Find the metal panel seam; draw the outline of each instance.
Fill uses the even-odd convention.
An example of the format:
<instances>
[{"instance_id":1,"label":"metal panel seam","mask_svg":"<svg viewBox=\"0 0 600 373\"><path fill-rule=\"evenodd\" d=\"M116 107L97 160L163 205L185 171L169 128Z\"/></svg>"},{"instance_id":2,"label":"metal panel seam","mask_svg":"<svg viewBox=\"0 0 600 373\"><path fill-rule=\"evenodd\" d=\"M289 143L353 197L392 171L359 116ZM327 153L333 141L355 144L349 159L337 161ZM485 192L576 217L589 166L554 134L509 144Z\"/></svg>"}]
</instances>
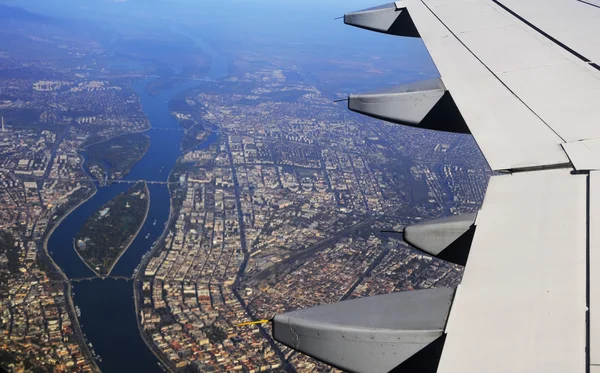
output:
<instances>
[{"instance_id":1,"label":"metal panel seam","mask_svg":"<svg viewBox=\"0 0 600 373\"><path fill-rule=\"evenodd\" d=\"M596 3L593 3L594 0L577 0L577 1L594 7L599 8L600 8L600 4Z\"/></svg>"},{"instance_id":2,"label":"metal panel seam","mask_svg":"<svg viewBox=\"0 0 600 373\"><path fill-rule=\"evenodd\" d=\"M571 164L574 169L576 169L575 163L573 159L569 154L569 153L565 147L565 144L569 144L565 142L566 143L561 144L561 146ZM589 180L588 182L588 215L589 213Z\"/></svg>"},{"instance_id":3,"label":"metal panel seam","mask_svg":"<svg viewBox=\"0 0 600 373\"><path fill-rule=\"evenodd\" d=\"M510 173L508 174L539 171L555 169L574 168L571 160L566 152L563 147L563 150L570 162L561 163L544 165L540 166L524 167L513 168L509 169L495 170L502 173Z\"/></svg>"},{"instance_id":4,"label":"metal panel seam","mask_svg":"<svg viewBox=\"0 0 600 373\"><path fill-rule=\"evenodd\" d=\"M450 301L450 306L447 313L446 318L444 325L442 329L442 333L444 333L446 332L446 328L448 324L454 303L458 289L460 285L461 284L459 284L452 294L452 297Z\"/></svg>"},{"instance_id":5,"label":"metal panel seam","mask_svg":"<svg viewBox=\"0 0 600 373\"><path fill-rule=\"evenodd\" d=\"M561 136L542 118L530 107L512 90L499 78L497 74L492 71L466 44L451 30L423 0L420 0L421 2L432 14L456 39L468 52L472 55L493 75L508 91L543 123L560 139L564 142L567 141ZM443 82L443 76L442 79Z\"/></svg>"},{"instance_id":6,"label":"metal panel seam","mask_svg":"<svg viewBox=\"0 0 600 373\"><path fill-rule=\"evenodd\" d=\"M498 0L490 0L510 14L534 30L540 34L556 44L565 50L579 59L589 64L593 61L579 53L565 44L561 42L549 34L533 24L505 5ZM600 71L600 66L599 68L596 64L594 68Z\"/></svg>"},{"instance_id":7,"label":"metal panel seam","mask_svg":"<svg viewBox=\"0 0 600 373\"><path fill-rule=\"evenodd\" d=\"M591 352L590 345L590 331L591 327L590 316L591 315L590 308L590 249L591 251L590 242L590 233L591 189L591 174L588 172L586 179L586 231L586 312L585 318L586 326L586 332L585 365L586 373L590 373Z\"/></svg>"}]
</instances>

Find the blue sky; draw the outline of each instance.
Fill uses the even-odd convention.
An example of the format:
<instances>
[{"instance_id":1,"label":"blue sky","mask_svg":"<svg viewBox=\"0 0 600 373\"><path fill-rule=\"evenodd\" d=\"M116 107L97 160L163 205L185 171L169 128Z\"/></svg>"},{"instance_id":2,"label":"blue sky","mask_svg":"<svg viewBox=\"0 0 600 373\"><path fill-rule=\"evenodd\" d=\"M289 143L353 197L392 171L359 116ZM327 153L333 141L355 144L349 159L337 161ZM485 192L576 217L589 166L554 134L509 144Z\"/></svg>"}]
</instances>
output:
<instances>
[{"instance_id":1,"label":"blue sky","mask_svg":"<svg viewBox=\"0 0 600 373\"><path fill-rule=\"evenodd\" d=\"M181 24L214 42L218 40L246 42L251 49L251 42L273 43L273 48L285 43L330 50L333 57L337 51L345 49L347 53L362 52L371 55L397 59L400 66L403 61L410 60L422 65L424 72L434 72L422 42L418 39L402 38L369 32L344 25L342 20L333 20L345 13L386 3L369 0L305 0L301 1L281 0L127 0L123 2L117 0L0 0L0 3L20 6L32 11L68 18L76 17L95 20L102 24L107 24L130 30L138 30L160 36L173 24Z\"/></svg>"}]
</instances>

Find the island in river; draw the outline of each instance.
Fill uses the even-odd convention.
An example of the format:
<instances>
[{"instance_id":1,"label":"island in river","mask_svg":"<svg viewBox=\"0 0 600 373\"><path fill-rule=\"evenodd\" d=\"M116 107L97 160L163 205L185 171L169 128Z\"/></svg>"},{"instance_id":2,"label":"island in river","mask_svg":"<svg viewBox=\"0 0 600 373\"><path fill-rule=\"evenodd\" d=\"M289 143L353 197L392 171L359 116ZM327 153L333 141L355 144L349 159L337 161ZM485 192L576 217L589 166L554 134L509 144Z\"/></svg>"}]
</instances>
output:
<instances>
[{"instance_id":1,"label":"island in river","mask_svg":"<svg viewBox=\"0 0 600 373\"><path fill-rule=\"evenodd\" d=\"M204 142L211 132L211 125L203 119L195 118L197 119L192 119L193 111L190 107L194 108L197 104L187 100L183 97L179 96L169 102L169 109L171 113L177 120L185 132L183 139L181 141L181 148L182 154L192 150ZM211 114L203 110L203 117L212 118ZM201 111L203 109L197 109Z\"/></svg>"},{"instance_id":2,"label":"island in river","mask_svg":"<svg viewBox=\"0 0 600 373\"><path fill-rule=\"evenodd\" d=\"M120 194L100 207L100 209L90 216L76 236L74 244L75 249L84 262L99 276L105 276L109 274L120 257L127 249L140 230L148 214L149 202L149 191L145 182L140 181L126 191Z\"/></svg>"},{"instance_id":3,"label":"island in river","mask_svg":"<svg viewBox=\"0 0 600 373\"><path fill-rule=\"evenodd\" d=\"M147 151L150 145L150 140L148 135L144 133L130 133L111 138L107 140L91 144L85 148L86 160L86 165L87 169L92 176L98 180L109 179L107 180L119 179L128 173L137 161L139 161Z\"/></svg>"}]
</instances>

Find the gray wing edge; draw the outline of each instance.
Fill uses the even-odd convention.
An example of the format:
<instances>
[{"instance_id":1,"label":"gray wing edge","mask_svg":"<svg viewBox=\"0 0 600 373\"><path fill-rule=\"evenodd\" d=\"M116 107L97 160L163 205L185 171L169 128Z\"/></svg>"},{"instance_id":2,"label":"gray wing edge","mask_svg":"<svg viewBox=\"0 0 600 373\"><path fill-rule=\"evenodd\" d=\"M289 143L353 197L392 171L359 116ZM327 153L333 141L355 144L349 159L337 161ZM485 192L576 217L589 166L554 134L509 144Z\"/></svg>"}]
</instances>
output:
<instances>
[{"instance_id":1,"label":"gray wing edge","mask_svg":"<svg viewBox=\"0 0 600 373\"><path fill-rule=\"evenodd\" d=\"M351 300L299 310L278 315L273 320L273 337L278 341L294 349L340 369L352 372L384 373L393 369L442 336L454 296L456 290L449 288L438 288L395 293Z\"/></svg>"}]
</instances>

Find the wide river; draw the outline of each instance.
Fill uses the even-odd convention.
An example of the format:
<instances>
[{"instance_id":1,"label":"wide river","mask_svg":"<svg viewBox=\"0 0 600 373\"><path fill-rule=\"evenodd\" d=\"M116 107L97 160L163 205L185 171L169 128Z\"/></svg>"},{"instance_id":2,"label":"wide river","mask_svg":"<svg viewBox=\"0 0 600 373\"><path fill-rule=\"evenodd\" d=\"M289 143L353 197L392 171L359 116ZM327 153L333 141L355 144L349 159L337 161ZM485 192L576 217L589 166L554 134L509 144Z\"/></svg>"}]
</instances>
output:
<instances>
[{"instance_id":1,"label":"wide river","mask_svg":"<svg viewBox=\"0 0 600 373\"><path fill-rule=\"evenodd\" d=\"M133 281L93 279L95 280L73 283L74 301L81 311L80 323L88 342L92 344L96 353L102 357L100 367L104 373L162 372L157 359L147 347L139 334L134 307ZM191 81L162 92L155 96L150 96L144 88L150 80L140 80L133 85L140 99L142 107L152 127L147 133L151 142L148 151L124 179L131 180L166 181L179 156L183 133L179 131L166 131L163 129L180 129L179 124L168 111L168 103L174 96L197 86L198 82ZM100 188L94 196L69 214L55 230L48 241L48 249L53 259L70 279L86 278L94 275L80 259L73 249L73 239L86 220L105 203L127 189L132 184L114 183L112 185ZM169 216L170 202L167 185L148 184L151 202L147 218L140 232L115 266L110 275L130 277L152 245L162 234ZM212 58L212 65L206 80L217 80L227 75L230 61L197 37L195 45ZM213 132L199 148L206 148L217 139L217 134Z\"/></svg>"}]
</instances>

